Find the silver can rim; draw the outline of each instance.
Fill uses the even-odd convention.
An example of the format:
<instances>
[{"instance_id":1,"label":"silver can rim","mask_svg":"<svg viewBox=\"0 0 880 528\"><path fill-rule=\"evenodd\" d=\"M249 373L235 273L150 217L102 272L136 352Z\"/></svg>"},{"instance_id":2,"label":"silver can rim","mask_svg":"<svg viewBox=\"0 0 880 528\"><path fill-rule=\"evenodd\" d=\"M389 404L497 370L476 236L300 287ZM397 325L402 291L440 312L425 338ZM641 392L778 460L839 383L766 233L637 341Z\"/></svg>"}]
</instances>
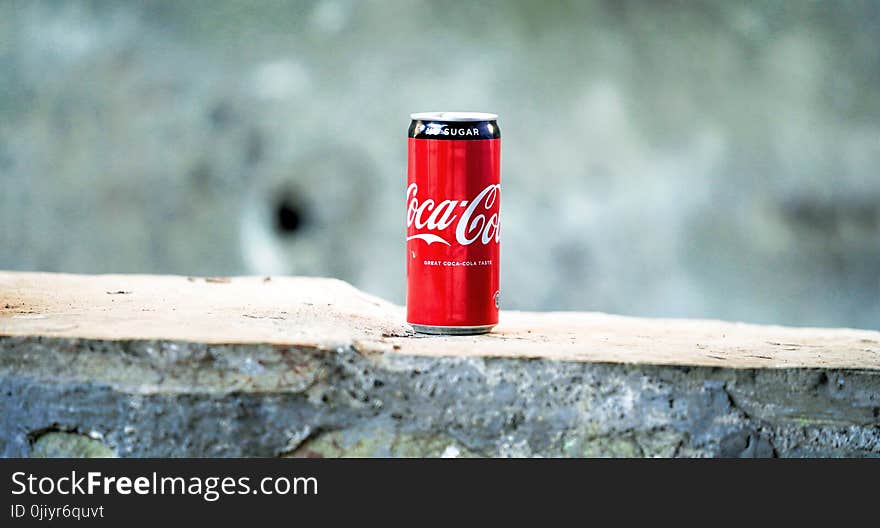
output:
<instances>
[{"instance_id":1,"label":"silver can rim","mask_svg":"<svg viewBox=\"0 0 880 528\"><path fill-rule=\"evenodd\" d=\"M470 326L447 326L425 325L409 323L417 333L433 335L476 335L488 333L497 325L494 324L490 325Z\"/></svg>"},{"instance_id":2,"label":"silver can rim","mask_svg":"<svg viewBox=\"0 0 880 528\"><path fill-rule=\"evenodd\" d=\"M441 111L439 112L422 112L409 114L412 120L440 122L473 122L494 121L498 119L498 115L493 113L462 111Z\"/></svg>"}]
</instances>

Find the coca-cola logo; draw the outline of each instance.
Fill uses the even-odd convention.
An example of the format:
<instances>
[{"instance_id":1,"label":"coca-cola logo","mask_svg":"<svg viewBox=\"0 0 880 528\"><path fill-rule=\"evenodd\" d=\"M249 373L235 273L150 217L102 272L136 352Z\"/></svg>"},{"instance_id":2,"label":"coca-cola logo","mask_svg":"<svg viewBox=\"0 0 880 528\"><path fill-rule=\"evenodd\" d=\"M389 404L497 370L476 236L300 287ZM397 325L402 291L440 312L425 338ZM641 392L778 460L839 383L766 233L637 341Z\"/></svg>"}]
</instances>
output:
<instances>
[{"instance_id":1,"label":"coca-cola logo","mask_svg":"<svg viewBox=\"0 0 880 528\"><path fill-rule=\"evenodd\" d=\"M418 185L412 182L407 189L407 226L422 231L443 232L455 223L455 242L464 247L480 241L484 246L492 242L499 243L500 225L497 210L493 211L500 194L500 184L487 185L473 200L443 200L438 203L431 198L420 202L418 198ZM417 239L425 241L429 245L436 242L448 245L452 244L442 236L431 232L421 232L407 237L407 241Z\"/></svg>"}]
</instances>

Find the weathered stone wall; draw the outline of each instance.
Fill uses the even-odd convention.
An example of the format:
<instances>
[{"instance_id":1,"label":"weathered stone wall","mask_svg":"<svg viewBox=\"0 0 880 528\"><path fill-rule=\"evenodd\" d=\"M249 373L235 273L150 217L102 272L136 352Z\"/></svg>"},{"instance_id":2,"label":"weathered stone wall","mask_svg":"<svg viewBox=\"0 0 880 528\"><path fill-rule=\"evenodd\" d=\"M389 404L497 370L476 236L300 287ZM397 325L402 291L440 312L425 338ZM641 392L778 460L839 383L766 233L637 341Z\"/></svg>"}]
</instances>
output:
<instances>
[{"instance_id":1,"label":"weathered stone wall","mask_svg":"<svg viewBox=\"0 0 880 528\"><path fill-rule=\"evenodd\" d=\"M762 326L699 320L653 320L588 313L502 312L500 325L490 335L433 337L415 335L402 320L402 309L336 280L288 277L212 279L126 275L93 276L0 272L0 456L706 456L880 456L880 331Z\"/></svg>"},{"instance_id":2,"label":"weathered stone wall","mask_svg":"<svg viewBox=\"0 0 880 528\"><path fill-rule=\"evenodd\" d=\"M880 456L880 370L782 369L778 370L599 364L545 360L475 358L437 358L361 353L350 347L331 353L270 346L214 346L169 342L121 342L9 337L0 339L0 455L7 456L579 456L785 456ZM131 376L93 382L83 381L76 364L100 370L102 356L115 365L120 358L131 366ZM39 365L18 358L41 356ZM242 374L249 372L253 381L241 383Z\"/></svg>"},{"instance_id":3,"label":"weathered stone wall","mask_svg":"<svg viewBox=\"0 0 880 528\"><path fill-rule=\"evenodd\" d=\"M503 302L507 308L600 310L634 315L708 317L758 322L877 328L880 317L880 178L880 35L876 2L571 2L357 2L346 0L273 2L163 1L144 2L2 2L0 15L0 268L80 272L138 272L210 275L288 273L336 276L393 301L403 301L402 219L407 115L417 110L478 109L500 112L504 138Z\"/></svg>"}]
</instances>

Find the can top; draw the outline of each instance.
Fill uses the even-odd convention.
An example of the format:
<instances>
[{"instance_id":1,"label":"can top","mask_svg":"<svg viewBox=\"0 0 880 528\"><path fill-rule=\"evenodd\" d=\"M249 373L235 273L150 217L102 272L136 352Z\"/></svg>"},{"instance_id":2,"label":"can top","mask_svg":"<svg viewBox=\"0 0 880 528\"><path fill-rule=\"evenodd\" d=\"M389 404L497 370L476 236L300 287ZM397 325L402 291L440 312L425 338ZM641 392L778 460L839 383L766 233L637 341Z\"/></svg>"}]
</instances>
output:
<instances>
[{"instance_id":1,"label":"can top","mask_svg":"<svg viewBox=\"0 0 880 528\"><path fill-rule=\"evenodd\" d=\"M479 112L465 112L453 111L451 112L428 112L412 113L410 116L413 120L428 121L463 122L474 122L493 121L498 119L498 114Z\"/></svg>"}]
</instances>

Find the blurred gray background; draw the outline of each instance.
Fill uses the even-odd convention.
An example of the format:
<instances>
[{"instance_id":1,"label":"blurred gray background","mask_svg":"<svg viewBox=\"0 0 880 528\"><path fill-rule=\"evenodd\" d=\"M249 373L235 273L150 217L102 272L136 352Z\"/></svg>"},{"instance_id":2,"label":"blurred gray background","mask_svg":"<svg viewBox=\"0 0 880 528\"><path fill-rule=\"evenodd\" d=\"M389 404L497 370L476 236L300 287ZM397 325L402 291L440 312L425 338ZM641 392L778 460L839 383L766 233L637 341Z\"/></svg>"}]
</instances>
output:
<instances>
[{"instance_id":1,"label":"blurred gray background","mask_svg":"<svg viewBox=\"0 0 880 528\"><path fill-rule=\"evenodd\" d=\"M335 276L401 304L404 292L403 244L406 130L410 111L477 110L498 112L503 135L502 294L505 308L597 310L647 316L703 317L802 325L880 327L880 2L757 2L520 2L356 1L255 2L222 0L174 2L0 2L0 269L81 272L140 272L196 275L303 274Z\"/></svg>"}]
</instances>

